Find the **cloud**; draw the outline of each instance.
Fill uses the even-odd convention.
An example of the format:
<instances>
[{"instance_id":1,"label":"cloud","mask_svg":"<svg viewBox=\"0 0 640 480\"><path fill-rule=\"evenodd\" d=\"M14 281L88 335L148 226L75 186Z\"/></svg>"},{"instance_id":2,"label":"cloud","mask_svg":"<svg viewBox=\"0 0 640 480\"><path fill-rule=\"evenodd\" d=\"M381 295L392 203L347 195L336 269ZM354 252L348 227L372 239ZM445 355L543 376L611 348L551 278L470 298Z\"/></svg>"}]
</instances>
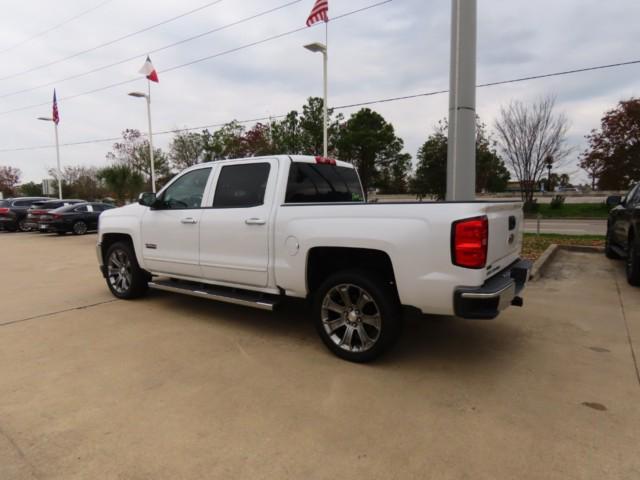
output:
<instances>
[{"instance_id":1,"label":"cloud","mask_svg":"<svg viewBox=\"0 0 640 480\"><path fill-rule=\"evenodd\" d=\"M153 88L153 129L164 130L280 114L302 106L307 96L322 94L321 59L301 48L307 43L324 39L322 26L308 30L163 74L168 68L302 27L313 1L304 0L274 13L154 54L151 58L160 72L161 83ZM538 1L495 0L479 3L478 83L634 59L631 52L638 51L636 20L640 14L640 4L633 0L606 2L592 0ZM450 12L450 0L395 0L388 4L330 23L330 105L339 105L448 88ZM140 58L56 86L62 98L136 77L146 52L282 4L288 0L225 1L99 50L24 75L0 81L0 95L77 74L139 54ZM639 94L639 66L629 67L482 89L478 90L478 112L488 125L492 125L501 105L515 99L529 101L550 93L557 97L559 111L566 113L572 123L570 140L580 152L584 147L584 135L598 124L602 113L621 99ZM89 14L31 42L0 55L3 67L1 77L67 56L204 5L206 0L164 2L115 0ZM117 136L126 128L147 129L143 102L127 97L126 92L146 87L140 78L133 83L60 102L62 143ZM53 144L52 126L34 118L50 112L51 88L47 87L0 100L0 112L42 102L43 106L0 116L0 149ZM436 122L447 115L447 95L441 95L372 106L393 123L413 156ZM0 20L0 50L91 7L83 0L60 0L49 14L34 14L32 2L8 2ZM53 148L0 154L0 163L20 167L26 180L41 180L56 160ZM62 148L62 164L105 165L108 142ZM330 0L332 17L369 5L376 0ZM170 137L164 134L154 141L165 149Z\"/></svg>"}]
</instances>

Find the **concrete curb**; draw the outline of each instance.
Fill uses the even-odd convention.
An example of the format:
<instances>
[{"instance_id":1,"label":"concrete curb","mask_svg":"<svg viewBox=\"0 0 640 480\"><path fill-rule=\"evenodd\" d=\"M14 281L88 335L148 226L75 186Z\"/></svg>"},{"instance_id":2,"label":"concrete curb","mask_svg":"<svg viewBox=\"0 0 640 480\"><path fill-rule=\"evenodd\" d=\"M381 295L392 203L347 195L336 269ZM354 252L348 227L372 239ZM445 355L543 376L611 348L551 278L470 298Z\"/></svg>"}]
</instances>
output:
<instances>
[{"instance_id":1,"label":"concrete curb","mask_svg":"<svg viewBox=\"0 0 640 480\"><path fill-rule=\"evenodd\" d=\"M536 280L541 277L548 266L555 257L559 250L563 250L575 252L590 253L595 253L600 254L604 253L604 248L595 246L565 245L551 244L539 258L534 263L530 273L530 280Z\"/></svg>"},{"instance_id":2,"label":"concrete curb","mask_svg":"<svg viewBox=\"0 0 640 480\"><path fill-rule=\"evenodd\" d=\"M559 244L551 244L545 251L534 263L532 268L530 272L530 280L537 280L541 276L543 272L551 261L555 256L559 248Z\"/></svg>"}]
</instances>

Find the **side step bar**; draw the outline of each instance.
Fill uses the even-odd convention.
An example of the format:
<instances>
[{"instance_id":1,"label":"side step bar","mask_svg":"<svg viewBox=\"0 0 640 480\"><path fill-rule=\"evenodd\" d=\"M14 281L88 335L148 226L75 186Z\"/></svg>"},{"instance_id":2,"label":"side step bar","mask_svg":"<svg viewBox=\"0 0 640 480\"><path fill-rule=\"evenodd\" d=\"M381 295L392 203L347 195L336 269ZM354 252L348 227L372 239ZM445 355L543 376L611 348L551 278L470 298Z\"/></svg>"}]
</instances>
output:
<instances>
[{"instance_id":1,"label":"side step bar","mask_svg":"<svg viewBox=\"0 0 640 480\"><path fill-rule=\"evenodd\" d=\"M163 291L188 295L211 300L245 306L269 311L273 311L278 304L278 297L269 295L216 286L185 282L183 281L174 281L164 278L152 280L149 284L150 288Z\"/></svg>"}]
</instances>

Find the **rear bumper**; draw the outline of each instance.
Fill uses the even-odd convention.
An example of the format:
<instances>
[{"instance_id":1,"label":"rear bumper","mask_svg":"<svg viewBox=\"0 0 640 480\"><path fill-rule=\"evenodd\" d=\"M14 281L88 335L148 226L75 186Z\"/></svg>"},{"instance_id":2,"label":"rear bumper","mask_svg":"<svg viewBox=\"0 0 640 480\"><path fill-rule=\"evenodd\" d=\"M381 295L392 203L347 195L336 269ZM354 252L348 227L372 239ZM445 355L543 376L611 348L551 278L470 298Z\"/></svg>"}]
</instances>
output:
<instances>
[{"instance_id":1,"label":"rear bumper","mask_svg":"<svg viewBox=\"0 0 640 480\"><path fill-rule=\"evenodd\" d=\"M524 290L532 263L526 260L519 260L488 280L480 287L459 287L454 294L454 309L456 316L469 319L493 319L503 310L511 305L522 306L522 299L519 294Z\"/></svg>"},{"instance_id":2,"label":"rear bumper","mask_svg":"<svg viewBox=\"0 0 640 480\"><path fill-rule=\"evenodd\" d=\"M0 230L12 230L17 228L17 223L15 219L11 217L0 217Z\"/></svg>"}]
</instances>

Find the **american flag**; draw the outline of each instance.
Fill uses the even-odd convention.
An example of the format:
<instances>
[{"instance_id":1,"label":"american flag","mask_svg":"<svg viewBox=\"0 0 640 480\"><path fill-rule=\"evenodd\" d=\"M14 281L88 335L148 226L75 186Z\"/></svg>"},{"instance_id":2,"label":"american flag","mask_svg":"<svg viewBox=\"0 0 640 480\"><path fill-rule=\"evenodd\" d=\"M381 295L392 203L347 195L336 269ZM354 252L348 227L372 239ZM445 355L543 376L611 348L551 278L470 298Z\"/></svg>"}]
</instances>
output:
<instances>
[{"instance_id":1,"label":"american flag","mask_svg":"<svg viewBox=\"0 0 640 480\"><path fill-rule=\"evenodd\" d=\"M322 21L327 22L329 21L328 14L329 7L328 0L317 0L306 22L307 28L317 22Z\"/></svg>"},{"instance_id":2,"label":"american flag","mask_svg":"<svg viewBox=\"0 0 640 480\"><path fill-rule=\"evenodd\" d=\"M53 97L52 114L52 118L53 122L57 125L58 124L60 120L57 102L55 88L54 90Z\"/></svg>"}]
</instances>

